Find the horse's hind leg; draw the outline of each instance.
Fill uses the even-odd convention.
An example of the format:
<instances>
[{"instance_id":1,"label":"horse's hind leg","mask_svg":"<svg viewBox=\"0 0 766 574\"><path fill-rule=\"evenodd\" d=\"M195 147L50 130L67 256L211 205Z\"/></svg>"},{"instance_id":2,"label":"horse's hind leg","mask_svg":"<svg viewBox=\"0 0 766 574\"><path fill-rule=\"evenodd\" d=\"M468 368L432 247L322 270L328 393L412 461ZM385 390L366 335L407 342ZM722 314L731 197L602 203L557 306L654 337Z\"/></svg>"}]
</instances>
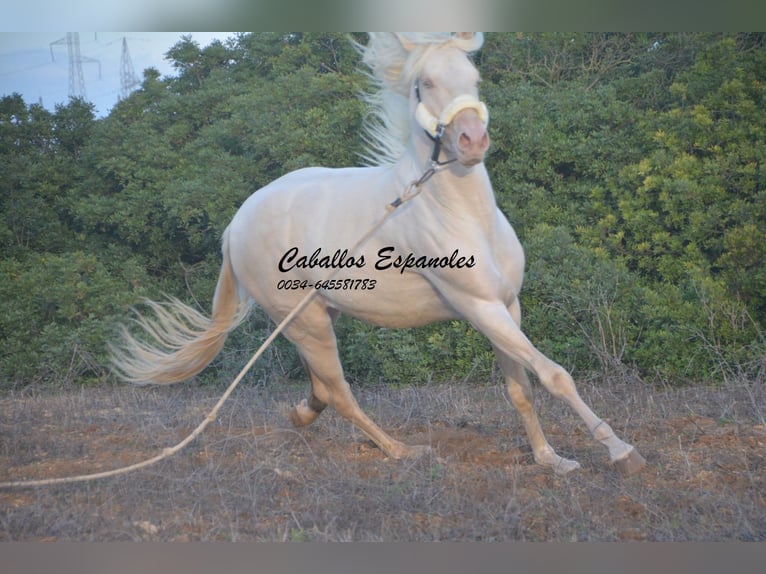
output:
<instances>
[{"instance_id":1,"label":"horse's hind leg","mask_svg":"<svg viewBox=\"0 0 766 574\"><path fill-rule=\"evenodd\" d=\"M312 389L307 399L304 399L290 411L289 418L295 427L301 427L306 426L314 422L327 406L327 403L319 399L316 395L326 396L327 392L322 388L323 384L312 371L306 361L301 357L303 365L311 381Z\"/></svg>"},{"instance_id":2,"label":"horse's hind leg","mask_svg":"<svg viewBox=\"0 0 766 574\"><path fill-rule=\"evenodd\" d=\"M296 344L312 380L312 392L309 399L294 408L290 416L295 424L296 417L299 423L308 424L319 416L315 409L329 404L340 414L355 425L385 453L389 456L396 459L421 455L429 451L429 447L419 446L408 446L394 439L386 433L363 412L356 401L344 376L338 355L337 342L329 313L320 303L316 302L311 304L294 319L285 331L286 337Z\"/></svg>"},{"instance_id":3,"label":"horse's hind leg","mask_svg":"<svg viewBox=\"0 0 766 574\"><path fill-rule=\"evenodd\" d=\"M300 355L301 362L311 382L312 388L307 399L303 400L292 409L289 414L289 418L295 427L301 427L306 426L314 422L327 406L326 402L318 398L318 396L327 397L328 393L320 379L314 373L305 359ZM340 313L328 310L333 324Z\"/></svg>"}]
</instances>

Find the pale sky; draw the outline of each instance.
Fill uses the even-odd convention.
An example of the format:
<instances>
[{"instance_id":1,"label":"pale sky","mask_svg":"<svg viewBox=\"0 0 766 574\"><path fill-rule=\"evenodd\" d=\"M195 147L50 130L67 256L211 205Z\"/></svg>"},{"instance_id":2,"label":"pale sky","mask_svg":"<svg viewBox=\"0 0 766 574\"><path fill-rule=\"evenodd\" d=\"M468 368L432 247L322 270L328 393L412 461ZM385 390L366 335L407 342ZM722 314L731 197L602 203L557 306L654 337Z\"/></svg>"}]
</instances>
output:
<instances>
[{"instance_id":1,"label":"pale sky","mask_svg":"<svg viewBox=\"0 0 766 574\"><path fill-rule=\"evenodd\" d=\"M97 32L80 32L80 48L87 100L95 104L97 117L106 116L117 101L121 91L120 72L123 38L127 38L128 49L137 79L142 81L144 69L151 67L158 69L163 76L175 74L173 68L164 58L165 53L186 34L191 34L193 40L204 48L214 39L224 41L235 33L219 32ZM0 32L0 97L17 92L21 94L27 104L42 102L45 107L52 111L56 103L67 103L69 88L68 53L65 32L32 32L12 33Z\"/></svg>"}]
</instances>

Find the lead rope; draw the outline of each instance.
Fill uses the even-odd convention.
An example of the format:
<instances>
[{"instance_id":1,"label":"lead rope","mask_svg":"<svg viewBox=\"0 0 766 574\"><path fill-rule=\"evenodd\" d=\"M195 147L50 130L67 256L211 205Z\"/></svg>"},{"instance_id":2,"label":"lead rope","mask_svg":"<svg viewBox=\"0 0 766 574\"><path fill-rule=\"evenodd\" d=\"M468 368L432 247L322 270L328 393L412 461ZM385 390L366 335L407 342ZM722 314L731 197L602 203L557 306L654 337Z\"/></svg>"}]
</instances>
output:
<instances>
[{"instance_id":1,"label":"lead rope","mask_svg":"<svg viewBox=\"0 0 766 574\"><path fill-rule=\"evenodd\" d=\"M174 446L165 448L156 456L131 465L103 472L67 477L48 479L4 482L0 482L0 489L11 488L26 488L89 481L121 475L150 466L177 453L201 434L210 423L216 420L218 412L245 375L268 347L292 319L306 307L319 290L314 287L279 324L249 360L229 386L207 416L186 438ZM417 180L412 181L407 187L403 194L387 205L387 212L357 243L350 251L354 253L363 246L400 206L417 196L422 190L422 185L432 177L445 164L432 162L431 167ZM320 283L329 279L340 270L334 269L321 279Z\"/></svg>"}]
</instances>

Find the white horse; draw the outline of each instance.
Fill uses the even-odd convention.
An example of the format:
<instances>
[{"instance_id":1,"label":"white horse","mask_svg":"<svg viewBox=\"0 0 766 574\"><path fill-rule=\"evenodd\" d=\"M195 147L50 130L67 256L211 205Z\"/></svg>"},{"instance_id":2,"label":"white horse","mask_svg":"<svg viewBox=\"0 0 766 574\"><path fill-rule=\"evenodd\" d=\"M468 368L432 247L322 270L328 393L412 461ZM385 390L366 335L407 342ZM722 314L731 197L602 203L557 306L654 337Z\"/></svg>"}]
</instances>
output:
<instances>
[{"instance_id":1,"label":"white horse","mask_svg":"<svg viewBox=\"0 0 766 574\"><path fill-rule=\"evenodd\" d=\"M497 206L484 161L489 145L487 107L478 99L479 74L467 55L482 46L482 34L371 34L369 44L358 47L379 89L370 99L376 111L368 139L377 147L371 154L377 165L344 169L308 168L291 172L260 189L245 201L222 236L223 261L210 319L178 301L152 305L156 318L139 320L156 343L141 342L127 334L113 361L124 378L134 382L168 383L182 381L201 371L222 347L228 332L241 322L253 300L278 324L306 294L305 289L319 289L314 299L285 326L284 335L295 344L311 380L310 396L292 409L290 417L295 426L309 425L329 404L359 429L393 459L422 455L430 447L406 445L388 435L360 409L344 377L332 323L342 312L379 326L406 328L454 318L466 319L491 341L512 401L522 417L536 462L564 475L580 465L558 455L548 443L538 422L526 369L535 373L548 391L567 402L579 415L595 439L607 447L610 459L624 475L639 471L646 462L583 402L568 372L536 349L520 329L520 299L525 255L514 231ZM387 205L426 173L418 196L400 206L357 254L348 250L384 216ZM338 271L331 281L321 281L332 268Z\"/></svg>"}]
</instances>

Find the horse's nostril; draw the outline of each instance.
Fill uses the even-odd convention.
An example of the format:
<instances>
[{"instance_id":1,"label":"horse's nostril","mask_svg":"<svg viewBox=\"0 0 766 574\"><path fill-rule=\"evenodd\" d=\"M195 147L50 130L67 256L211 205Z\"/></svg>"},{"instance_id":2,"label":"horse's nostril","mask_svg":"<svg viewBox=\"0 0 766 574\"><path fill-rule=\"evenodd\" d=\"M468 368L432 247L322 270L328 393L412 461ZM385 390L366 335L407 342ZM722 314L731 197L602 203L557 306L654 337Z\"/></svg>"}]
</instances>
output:
<instances>
[{"instance_id":1,"label":"horse's nostril","mask_svg":"<svg viewBox=\"0 0 766 574\"><path fill-rule=\"evenodd\" d=\"M467 151L474 149L478 151L486 151L489 146L489 136L485 130L479 137L472 138L468 133L464 132L461 133L458 139L458 145L462 150Z\"/></svg>"}]
</instances>

